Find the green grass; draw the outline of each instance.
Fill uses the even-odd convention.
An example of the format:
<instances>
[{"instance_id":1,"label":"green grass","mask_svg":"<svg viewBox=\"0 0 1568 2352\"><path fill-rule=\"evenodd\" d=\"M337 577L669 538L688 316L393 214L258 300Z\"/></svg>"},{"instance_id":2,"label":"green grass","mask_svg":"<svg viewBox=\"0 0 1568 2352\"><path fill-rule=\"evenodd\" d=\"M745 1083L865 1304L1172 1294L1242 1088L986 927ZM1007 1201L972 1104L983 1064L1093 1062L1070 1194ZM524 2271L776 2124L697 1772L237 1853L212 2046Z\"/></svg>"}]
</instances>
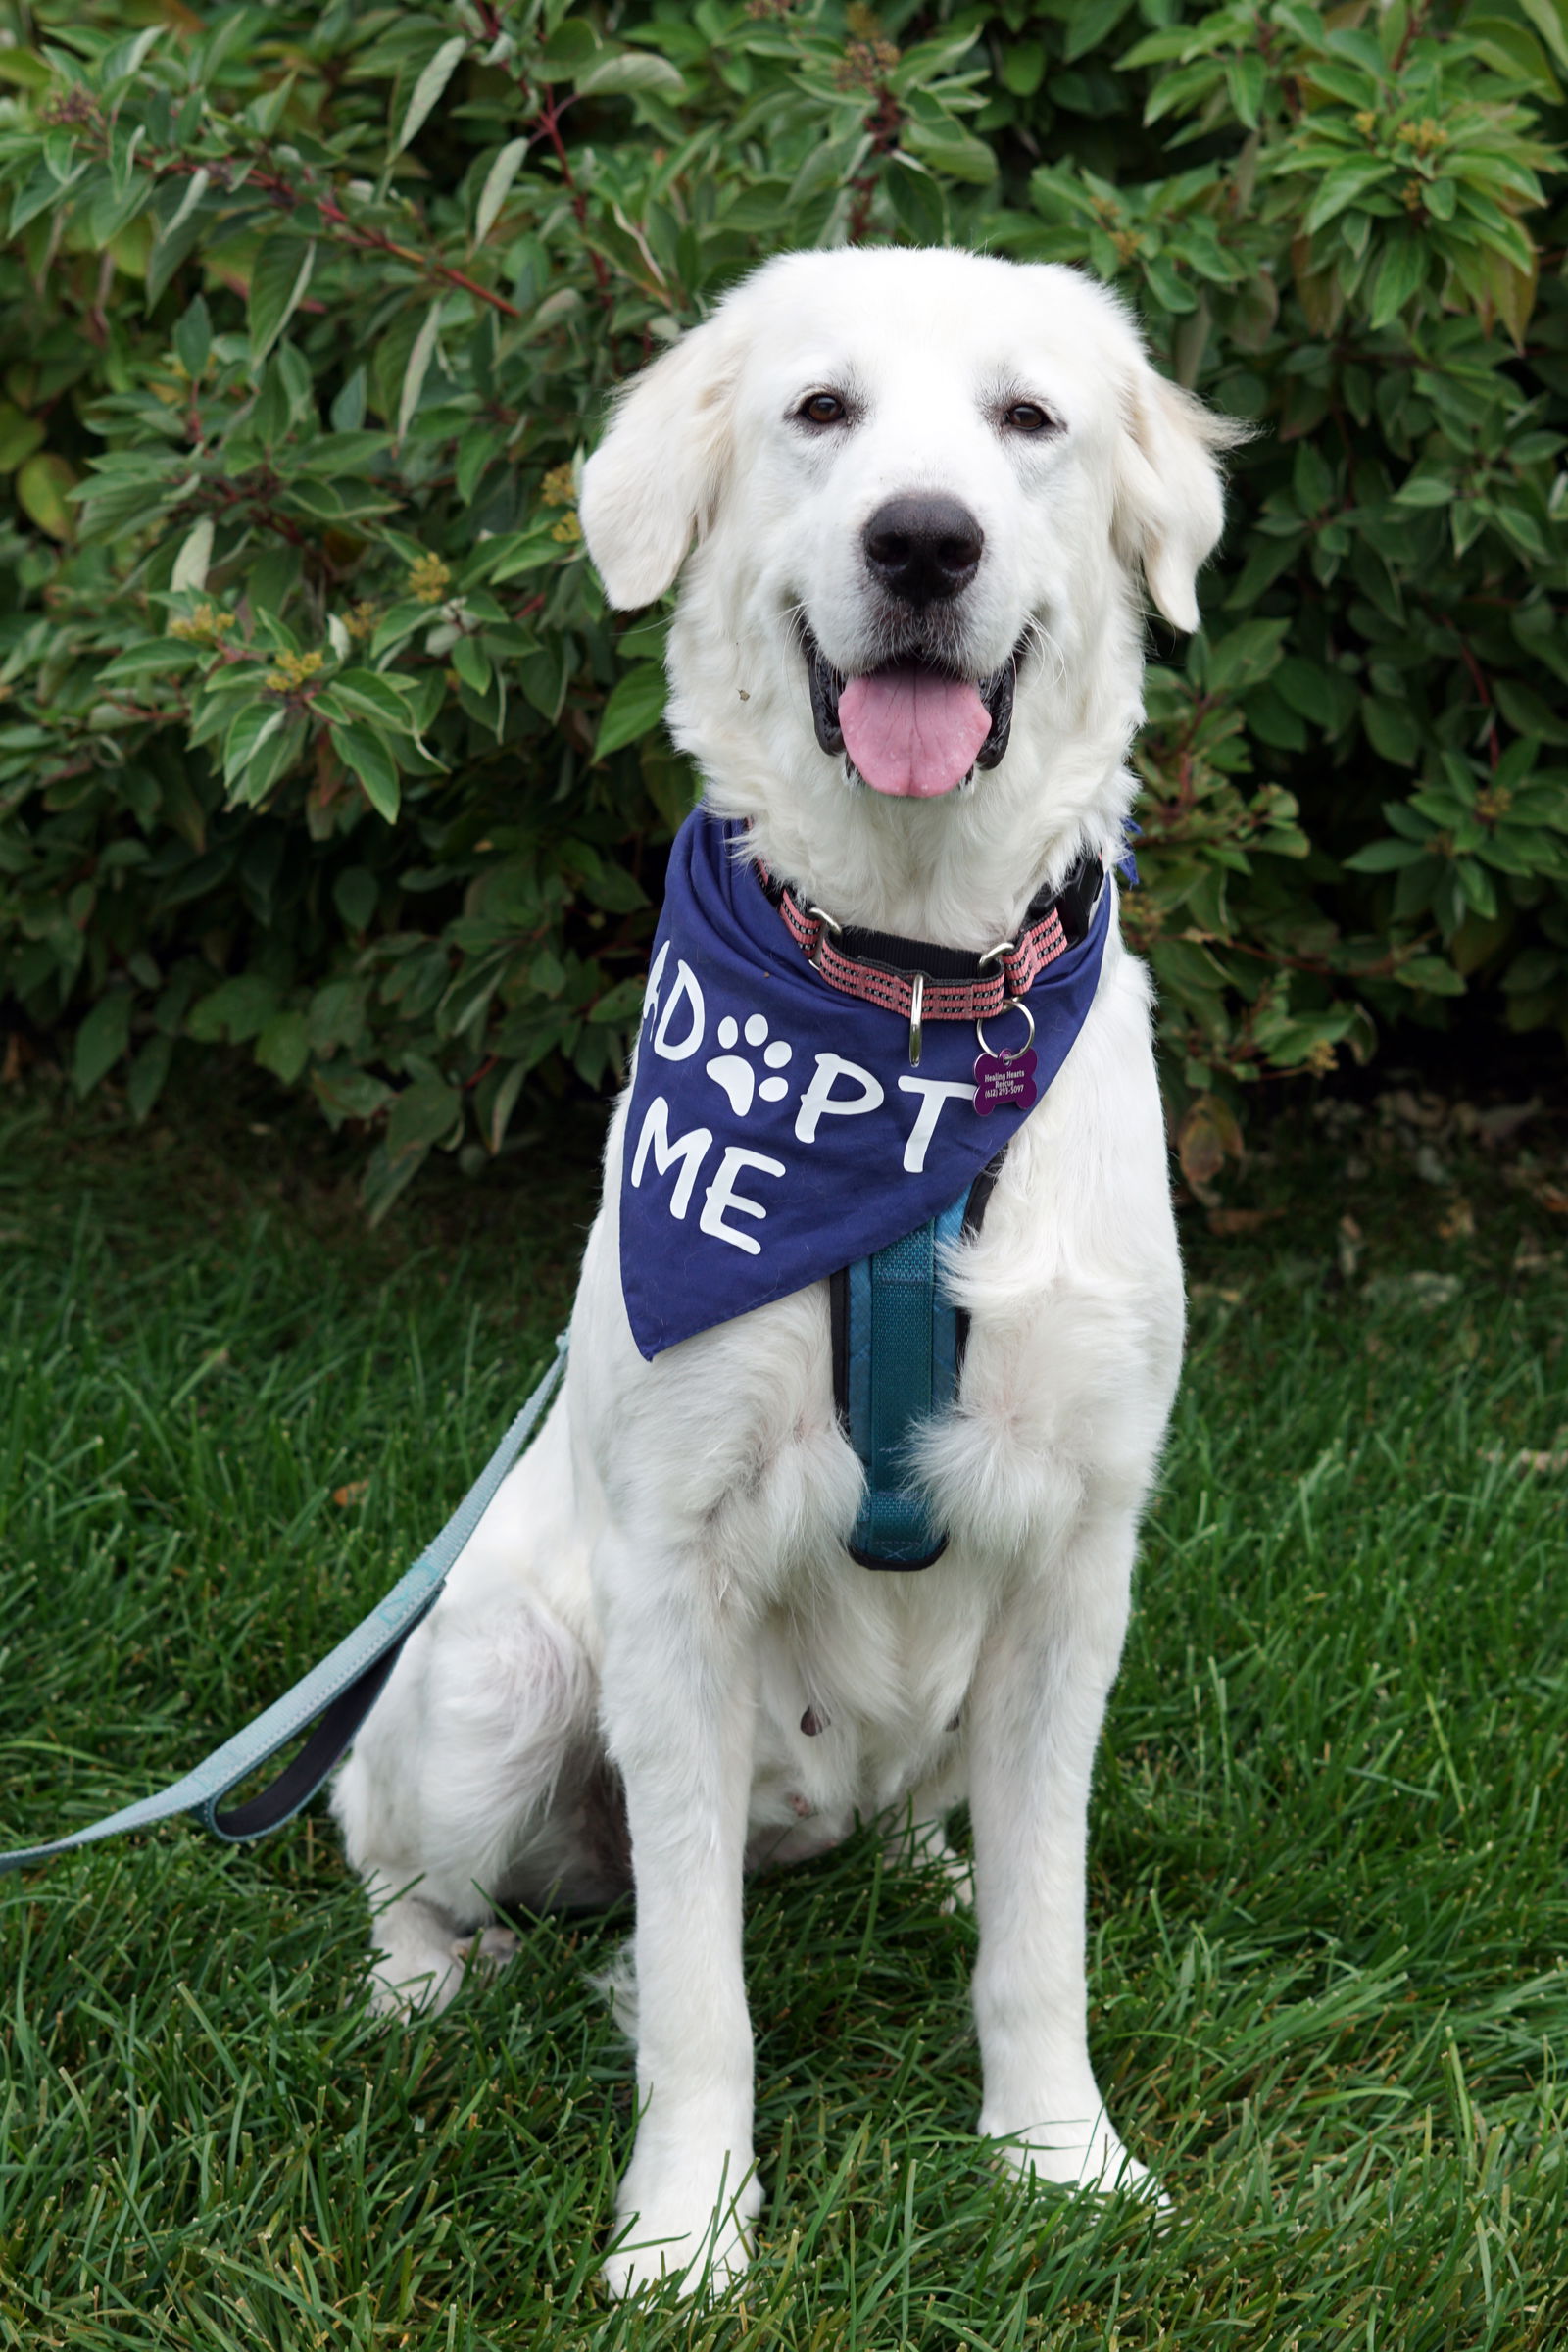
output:
<instances>
[{"instance_id":1,"label":"green grass","mask_svg":"<svg viewBox=\"0 0 1568 2352\"><path fill-rule=\"evenodd\" d=\"M364 1910L319 1812L267 1844L229 1852L179 1827L0 1883L6 2066L0 2182L0 2342L30 2347L483 2346L1096 2347L1181 2352L1559 2347L1568 2336L1568 2157L1558 2053L1568 2048L1563 1471L1515 1461L1568 1446L1562 1326L1568 1287L1542 1164L1505 1167L1389 1116L1333 1145L1292 1130L1249 1197L1289 1214L1227 1243L1193 1225L1194 1346L1094 1803L1094 2044L1123 2133L1168 2183L1173 2218L1005 2187L971 2137L978 2080L965 1992L974 1933L921 1877L881 1869L871 1838L750 1892L747 1954L758 2027L764 2241L745 2289L714 2308L607 2306L594 2277L632 2109L626 2050L588 1983L625 1923L541 1925L515 1967L434 2023L387 2034L359 2005ZM0 1828L6 1843L57 1834L178 1772L317 1657L428 1538L530 1381L564 1311L591 1175L591 1134L519 1182L430 1193L368 1237L332 1175L289 1137L174 1114L134 1138L37 1099L0 1134ZM1344 1209L1363 1232L1351 1282L1335 1264Z\"/></svg>"}]
</instances>

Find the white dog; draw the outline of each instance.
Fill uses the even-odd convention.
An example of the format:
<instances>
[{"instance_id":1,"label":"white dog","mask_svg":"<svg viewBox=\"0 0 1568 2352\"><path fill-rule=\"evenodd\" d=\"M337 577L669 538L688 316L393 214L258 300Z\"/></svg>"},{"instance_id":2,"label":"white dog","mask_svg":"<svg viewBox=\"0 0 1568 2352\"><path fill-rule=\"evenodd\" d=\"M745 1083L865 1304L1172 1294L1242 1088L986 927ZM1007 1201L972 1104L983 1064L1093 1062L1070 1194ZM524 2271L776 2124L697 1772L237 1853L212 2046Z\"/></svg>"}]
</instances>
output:
<instances>
[{"instance_id":1,"label":"white dog","mask_svg":"<svg viewBox=\"0 0 1568 2352\"><path fill-rule=\"evenodd\" d=\"M617 2292L663 2272L724 2279L744 2267L761 2195L753 2154L753 2049L742 1965L743 1869L819 1851L874 1817L964 1878L942 1825L968 1801L980 1943L973 1994L985 2086L978 2128L1019 2173L1104 2188L1150 2183L1108 2121L1087 2051L1084 1937L1086 1812L1096 1741L1124 1636L1135 1544L1177 1379L1184 1311L1144 968L1120 946L1112 907L1094 1000L1061 1073L1012 1136L982 1227L949 1257L949 1284L971 1320L957 1397L915 1432L913 1464L949 1545L921 1572L874 1574L847 1553L862 1477L834 1406L826 1283L796 1289L644 1359L630 1329L617 1249L628 1099L611 1124L604 1201L586 1247L564 1387L369 1717L335 1792L351 1859L379 1903L373 1960L381 2007L448 2001L468 1964L500 1961L516 1946L495 1907L597 1900L634 1882L638 2126L606 2276ZM708 809L749 825L748 853L832 921L978 953L1014 938L1026 908L1089 854L1115 860L1134 786L1122 761L1141 714L1142 581L1171 624L1196 626L1195 577L1222 524L1215 451L1237 435L1152 370L1118 302L1076 272L940 251L853 250L786 255L756 273L630 386L583 481L582 521L612 604L645 606L687 570L669 642L670 727L703 772ZM720 1208L761 1216L731 1185Z\"/></svg>"}]
</instances>

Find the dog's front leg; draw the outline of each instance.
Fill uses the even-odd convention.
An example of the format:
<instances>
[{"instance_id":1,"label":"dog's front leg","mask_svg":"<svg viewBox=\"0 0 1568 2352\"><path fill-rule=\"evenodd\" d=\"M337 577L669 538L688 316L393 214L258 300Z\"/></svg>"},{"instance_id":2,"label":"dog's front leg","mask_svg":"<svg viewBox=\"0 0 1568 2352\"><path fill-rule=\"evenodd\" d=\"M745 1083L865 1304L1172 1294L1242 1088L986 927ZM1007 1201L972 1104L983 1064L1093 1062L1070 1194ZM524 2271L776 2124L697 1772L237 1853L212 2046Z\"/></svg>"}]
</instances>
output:
<instances>
[{"instance_id":1,"label":"dog's front leg","mask_svg":"<svg viewBox=\"0 0 1568 2352\"><path fill-rule=\"evenodd\" d=\"M1149 2182L1149 2175L1127 2153L1107 2117L1089 2058L1084 1943L1087 1813L1094 1754L1125 1630L1135 1526L1119 1512L1079 1526L1064 1556L1024 1571L981 1655L970 1713L971 1801L980 1950L972 1987L985 2081L980 2132L1006 2143L1003 2152L1015 2170L1061 2183L1129 2188Z\"/></svg>"},{"instance_id":2,"label":"dog's front leg","mask_svg":"<svg viewBox=\"0 0 1568 2352\"><path fill-rule=\"evenodd\" d=\"M601 1566L614 1600L607 1612L602 1704L608 1745L624 1779L636 1891L635 1963L639 2120L635 2146L617 2196L617 2231L604 2274L613 2293L623 2294L645 2279L680 2273L695 2289L706 2272L716 2285L745 2269L750 2253L749 2226L761 2202L752 2155L753 2050L742 1965L742 1879L754 1740L755 1657L746 1617L714 1562L665 1558L617 1535Z\"/></svg>"}]
</instances>

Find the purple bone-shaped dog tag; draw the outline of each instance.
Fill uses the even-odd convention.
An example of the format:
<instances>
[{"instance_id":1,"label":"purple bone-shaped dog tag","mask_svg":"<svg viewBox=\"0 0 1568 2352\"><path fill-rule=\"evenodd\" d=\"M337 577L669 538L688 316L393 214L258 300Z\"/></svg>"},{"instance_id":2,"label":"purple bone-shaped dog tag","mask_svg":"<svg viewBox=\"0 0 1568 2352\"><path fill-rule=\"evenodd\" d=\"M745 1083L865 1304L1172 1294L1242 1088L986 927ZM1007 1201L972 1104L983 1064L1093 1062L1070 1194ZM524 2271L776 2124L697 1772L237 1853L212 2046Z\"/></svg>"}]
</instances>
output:
<instances>
[{"instance_id":1,"label":"purple bone-shaped dog tag","mask_svg":"<svg viewBox=\"0 0 1568 2352\"><path fill-rule=\"evenodd\" d=\"M1037 1054L1026 1049L1010 1057L982 1052L974 1062L975 1091L974 1107L978 1115L987 1116L1000 1107L1010 1106L1025 1110L1033 1106L1039 1093L1033 1080L1037 1065Z\"/></svg>"}]
</instances>

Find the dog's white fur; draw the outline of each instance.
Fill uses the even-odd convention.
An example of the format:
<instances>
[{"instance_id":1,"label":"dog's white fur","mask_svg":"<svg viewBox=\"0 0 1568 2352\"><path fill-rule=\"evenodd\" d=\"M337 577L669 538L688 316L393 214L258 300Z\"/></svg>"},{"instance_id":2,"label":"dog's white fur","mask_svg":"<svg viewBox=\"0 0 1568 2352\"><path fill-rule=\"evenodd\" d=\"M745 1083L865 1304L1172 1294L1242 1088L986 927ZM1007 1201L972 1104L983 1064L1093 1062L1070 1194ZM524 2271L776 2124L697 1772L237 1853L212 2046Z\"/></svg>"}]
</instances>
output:
<instances>
[{"instance_id":1,"label":"dog's white fur","mask_svg":"<svg viewBox=\"0 0 1568 2352\"><path fill-rule=\"evenodd\" d=\"M494 1905L594 1898L616 1879L610 1761L622 1778L634 1869L639 2122L607 2275L617 2291L665 2271L725 2278L744 2266L761 2194L753 2164L753 2047L741 1963L743 1867L822 1850L867 1816L896 1825L962 1881L942 1823L968 1799L980 1943L973 1992L985 2082L979 2128L1020 2173L1103 2187L1147 2182L1109 2124L1087 2052L1084 1940L1086 1813L1094 1750L1124 1635L1135 1542L1177 1379L1183 1308L1144 972L1112 931L1094 1006L1061 1075L1008 1151L981 1235L958 1252L953 1281L973 1320L957 1404L923 1434L918 1460L951 1546L923 1573L866 1573L845 1553L860 1473L834 1416L824 1287L757 1310L645 1362L632 1344L618 1282L617 1208L625 1102L610 1129L603 1203L586 1247L565 1383L542 1435L504 1488L364 1730L335 1793L351 1859L379 1902L373 1960L381 2006L448 2001L465 1968L513 1949ZM1221 527L1214 451L1232 435L1151 368L1120 306L1076 272L928 250L787 255L754 275L631 386L583 480L582 520L612 603L643 605L670 586L696 538L670 638L671 728L704 772L710 807L750 820L759 854L838 919L979 950L1010 934L1033 893L1089 848L1114 855L1133 787L1122 760L1141 712L1142 577L1171 623L1196 625L1195 576ZM815 741L797 628L802 615L841 672L881 660L860 532L884 497L923 489L959 497L986 534L979 576L940 619L970 677L992 673L1028 633L1009 750L996 770L938 800L892 800L857 786ZM803 428L800 403L826 387L858 404L844 428ZM1061 429L1027 435L1004 420L1016 401L1046 406Z\"/></svg>"}]
</instances>

